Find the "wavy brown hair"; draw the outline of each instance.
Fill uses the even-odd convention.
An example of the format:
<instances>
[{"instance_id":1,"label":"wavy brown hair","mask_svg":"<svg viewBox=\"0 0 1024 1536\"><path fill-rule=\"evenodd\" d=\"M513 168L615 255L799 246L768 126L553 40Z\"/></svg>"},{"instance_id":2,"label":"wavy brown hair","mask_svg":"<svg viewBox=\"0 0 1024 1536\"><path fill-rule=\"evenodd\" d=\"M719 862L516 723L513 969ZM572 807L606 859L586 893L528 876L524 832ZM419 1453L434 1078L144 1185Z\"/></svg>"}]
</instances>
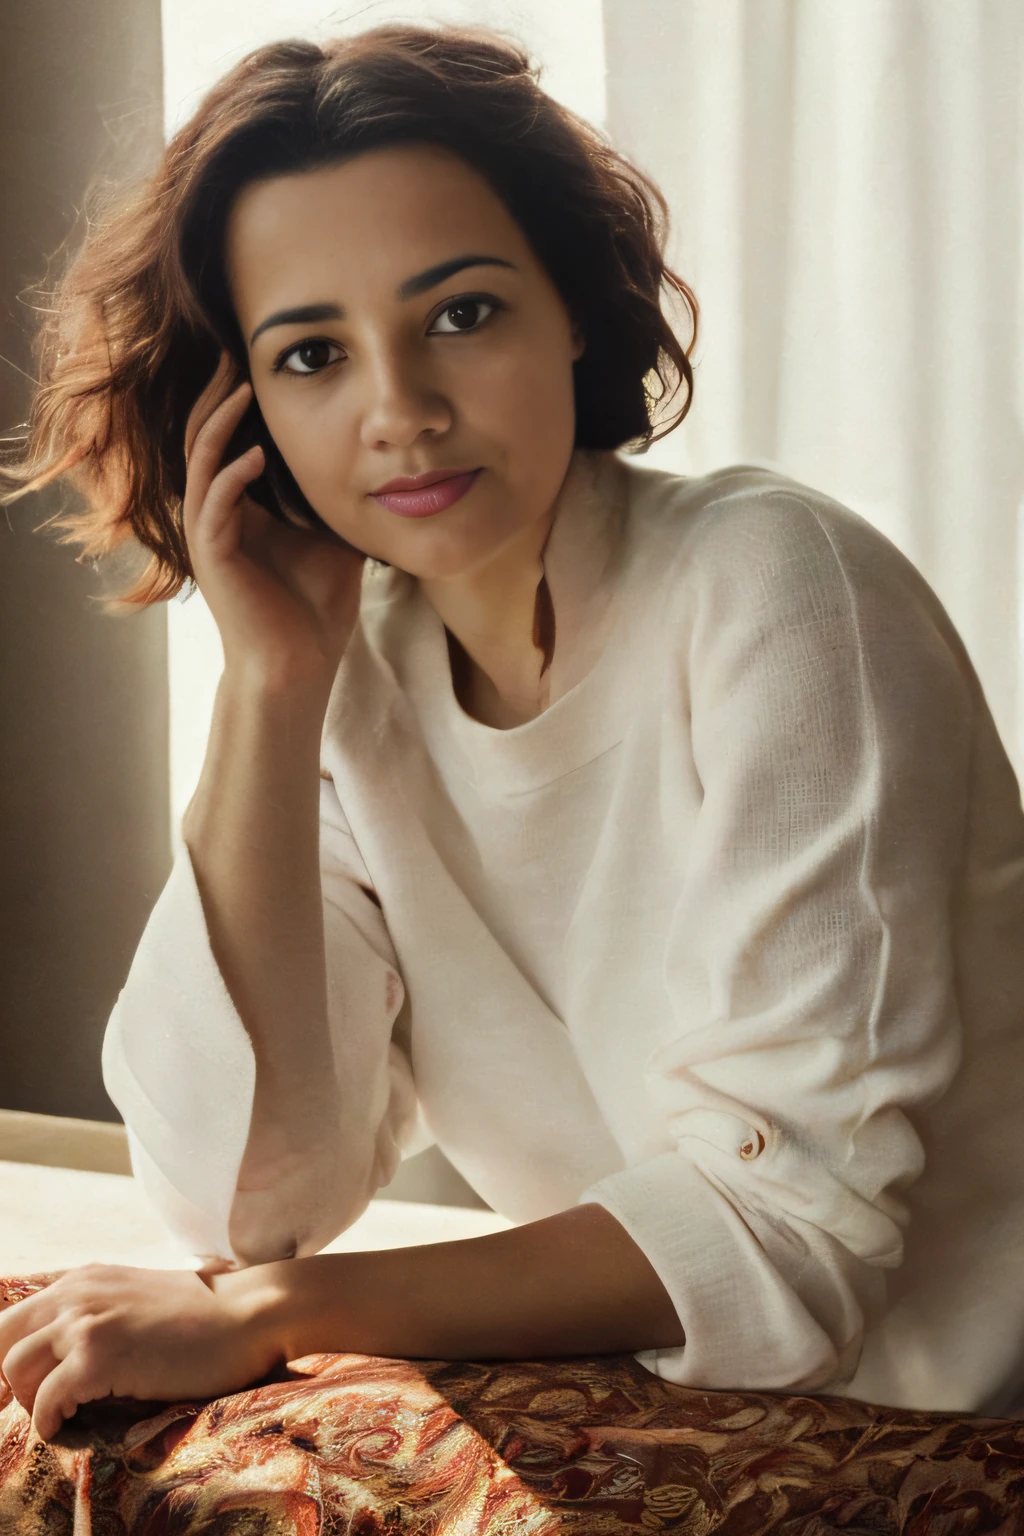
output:
<instances>
[{"instance_id":1,"label":"wavy brown hair","mask_svg":"<svg viewBox=\"0 0 1024 1536\"><path fill-rule=\"evenodd\" d=\"M662 192L587 122L543 92L527 53L497 32L477 27L430 28L391 24L324 44L287 40L251 51L209 91L188 123L171 138L152 174L92 211L90 232L47 301L35 343L38 380L23 448L3 466L7 503L63 477L85 502L47 522L67 531L58 542L82 545L79 563L107 555L132 537L152 555L135 584L104 605L109 613L126 613L174 596L193 577L180 513L185 486L184 434L187 417L225 347L248 377L247 353L231 304L223 260L225 222L235 196L252 181L321 167L382 145L425 141L454 151L482 173L515 218L586 337L586 350L574 364L576 447L641 451L681 423L691 405L698 307L691 289L664 261L669 212ZM248 491L276 516L323 528L272 442L264 472ZM662 290L681 299L692 320L691 344L685 349L660 309ZM686 381L685 398L673 415L655 422Z\"/></svg>"}]
</instances>

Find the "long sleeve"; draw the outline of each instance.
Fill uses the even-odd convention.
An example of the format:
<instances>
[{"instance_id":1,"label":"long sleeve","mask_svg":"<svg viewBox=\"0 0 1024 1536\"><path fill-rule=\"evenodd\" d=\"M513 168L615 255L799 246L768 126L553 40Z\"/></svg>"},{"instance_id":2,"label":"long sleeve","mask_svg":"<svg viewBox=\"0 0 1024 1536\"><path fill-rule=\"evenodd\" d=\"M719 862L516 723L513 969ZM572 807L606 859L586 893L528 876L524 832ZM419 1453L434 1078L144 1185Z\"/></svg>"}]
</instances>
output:
<instances>
[{"instance_id":1,"label":"long sleeve","mask_svg":"<svg viewBox=\"0 0 1024 1536\"><path fill-rule=\"evenodd\" d=\"M687 1340L681 1348L638 1355L651 1370L681 1384L708 1388L820 1390L846 1383L856 1370L865 1331L886 1305L886 1271L900 1265L911 1205L905 1197L925 1167L913 1110L940 1097L955 1076L962 1048L949 917L963 834L973 710L971 687L930 594L902 559L860 520L785 491L736 510L723 501L703 534L711 552L694 549L677 694L702 792L663 961L674 1026L645 1063L649 1093L670 1131L674 1148L604 1178L579 1197L605 1204L646 1252L677 1307Z\"/></svg>"},{"instance_id":2,"label":"long sleeve","mask_svg":"<svg viewBox=\"0 0 1024 1536\"><path fill-rule=\"evenodd\" d=\"M287 1227L297 1233L298 1253L315 1252L356 1219L376 1190L390 1180L401 1157L431 1140L419 1118L409 1059L392 1034L406 995L388 929L331 781L321 779L320 848L329 1016L339 1110L337 1135L313 1143L307 1162L282 1187L240 1196L236 1188L249 1131L255 1083L255 1064L251 1043L214 959L188 849L182 848L150 916L108 1025L103 1046L104 1081L128 1128L134 1171L166 1224L187 1252L239 1262L228 1232L240 1201L260 1200L256 1226L265 1224L268 1235ZM247 1253L249 1263L264 1255Z\"/></svg>"}]
</instances>

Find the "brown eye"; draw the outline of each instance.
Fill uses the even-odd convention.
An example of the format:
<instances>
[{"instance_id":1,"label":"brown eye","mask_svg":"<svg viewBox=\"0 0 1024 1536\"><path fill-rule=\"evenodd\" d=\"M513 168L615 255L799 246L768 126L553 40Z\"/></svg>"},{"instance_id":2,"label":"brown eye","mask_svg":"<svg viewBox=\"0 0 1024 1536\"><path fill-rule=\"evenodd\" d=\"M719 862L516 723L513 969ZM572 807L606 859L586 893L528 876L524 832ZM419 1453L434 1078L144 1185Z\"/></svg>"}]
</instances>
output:
<instances>
[{"instance_id":1,"label":"brown eye","mask_svg":"<svg viewBox=\"0 0 1024 1536\"><path fill-rule=\"evenodd\" d=\"M324 339L310 339L299 344L281 357L279 371L308 374L317 372L334 360L330 355L332 347L341 352L337 344ZM298 367L290 365L290 360L297 360Z\"/></svg>"},{"instance_id":2,"label":"brown eye","mask_svg":"<svg viewBox=\"0 0 1024 1536\"><path fill-rule=\"evenodd\" d=\"M439 321L449 320L449 327L441 329L440 334L453 334L459 331L468 331L478 328L481 323L480 310L491 312L498 307L496 303L483 298L460 298L445 306L431 330L435 333Z\"/></svg>"}]
</instances>

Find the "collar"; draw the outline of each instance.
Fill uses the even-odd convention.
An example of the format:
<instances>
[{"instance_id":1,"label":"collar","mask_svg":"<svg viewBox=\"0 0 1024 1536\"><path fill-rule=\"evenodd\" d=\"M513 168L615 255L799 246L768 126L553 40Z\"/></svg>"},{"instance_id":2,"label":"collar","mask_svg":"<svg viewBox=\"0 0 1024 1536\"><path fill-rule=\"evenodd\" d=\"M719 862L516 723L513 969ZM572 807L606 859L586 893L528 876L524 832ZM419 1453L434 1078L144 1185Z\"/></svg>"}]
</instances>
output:
<instances>
[{"instance_id":1,"label":"collar","mask_svg":"<svg viewBox=\"0 0 1024 1536\"><path fill-rule=\"evenodd\" d=\"M628 507L628 469L612 450L579 449L575 449L556 501L552 523L541 559L554 616L555 639L553 659L549 671L549 704L568 692L590 669L600 652L616 611L617 574Z\"/></svg>"}]
</instances>

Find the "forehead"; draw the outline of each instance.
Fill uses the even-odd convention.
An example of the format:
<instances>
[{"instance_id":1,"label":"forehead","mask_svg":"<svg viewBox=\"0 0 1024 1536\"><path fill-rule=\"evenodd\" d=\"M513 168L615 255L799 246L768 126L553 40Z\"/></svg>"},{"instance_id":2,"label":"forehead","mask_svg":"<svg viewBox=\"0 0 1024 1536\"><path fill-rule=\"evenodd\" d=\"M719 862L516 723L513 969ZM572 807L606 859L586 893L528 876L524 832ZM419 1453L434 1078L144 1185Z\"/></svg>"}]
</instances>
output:
<instances>
[{"instance_id":1,"label":"forehead","mask_svg":"<svg viewBox=\"0 0 1024 1536\"><path fill-rule=\"evenodd\" d=\"M262 304L284 286L317 289L319 297L332 298L341 285L352 295L353 285L394 288L407 275L463 250L484 249L526 266L530 255L524 235L503 202L481 173L455 154L426 144L372 149L339 164L267 179L242 189L227 220L225 254L231 288L239 305Z\"/></svg>"}]
</instances>

